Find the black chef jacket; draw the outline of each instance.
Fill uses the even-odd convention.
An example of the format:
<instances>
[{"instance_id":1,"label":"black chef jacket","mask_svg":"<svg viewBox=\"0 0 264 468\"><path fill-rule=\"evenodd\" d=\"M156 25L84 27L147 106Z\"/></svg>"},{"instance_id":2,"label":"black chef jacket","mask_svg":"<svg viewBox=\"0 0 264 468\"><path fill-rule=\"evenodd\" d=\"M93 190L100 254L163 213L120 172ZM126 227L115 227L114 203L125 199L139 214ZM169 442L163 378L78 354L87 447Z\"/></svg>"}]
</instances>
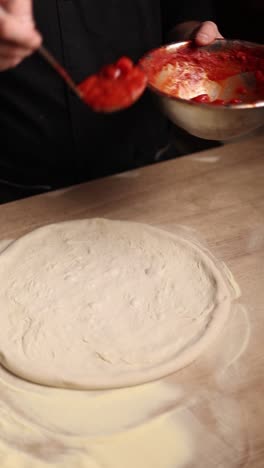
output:
<instances>
[{"instance_id":1,"label":"black chef jacket","mask_svg":"<svg viewBox=\"0 0 264 468\"><path fill-rule=\"evenodd\" d=\"M61 79L39 54L35 53L14 69L0 73L0 178L20 184L43 184L55 187L74 183L128 169L151 162L157 150L166 143L167 133L167 122L153 104L147 92L135 105L128 109L111 115L95 114L69 90ZM34 0L34 13L37 25L43 36L44 43L67 69L77 83L98 70L104 64L113 62L122 55L127 55L136 61L147 51L162 44L165 32L177 23L188 20L203 20L212 18L208 1L146 0Z\"/></svg>"}]
</instances>

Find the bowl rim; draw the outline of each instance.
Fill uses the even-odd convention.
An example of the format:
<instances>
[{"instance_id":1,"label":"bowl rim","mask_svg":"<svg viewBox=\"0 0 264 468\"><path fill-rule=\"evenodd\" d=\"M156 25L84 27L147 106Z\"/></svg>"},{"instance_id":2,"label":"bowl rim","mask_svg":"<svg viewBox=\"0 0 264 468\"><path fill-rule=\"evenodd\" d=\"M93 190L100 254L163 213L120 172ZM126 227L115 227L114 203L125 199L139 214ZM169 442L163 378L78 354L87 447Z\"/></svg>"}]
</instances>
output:
<instances>
[{"instance_id":1,"label":"bowl rim","mask_svg":"<svg viewBox=\"0 0 264 468\"><path fill-rule=\"evenodd\" d=\"M180 102L186 104L190 106L195 106L210 109L218 109L221 111L225 111L231 109L235 111L243 109L253 109L260 108L264 107L264 100L258 100L251 103L232 104L228 104L221 106L216 105L212 107L212 104L202 103L174 96L162 91L155 86L147 82L147 88L155 94L173 101ZM193 41L189 40L183 41L171 42L158 47L152 49L145 53L141 58L138 65L144 70L142 63L145 60L155 52L160 50L167 49L176 49L182 46L187 45L192 43ZM253 42L237 39L219 38L214 41L206 46L198 46L198 48L207 48L215 44L222 42L229 44L239 44L244 45L250 47L259 47L264 49L264 44L261 44Z\"/></svg>"}]
</instances>

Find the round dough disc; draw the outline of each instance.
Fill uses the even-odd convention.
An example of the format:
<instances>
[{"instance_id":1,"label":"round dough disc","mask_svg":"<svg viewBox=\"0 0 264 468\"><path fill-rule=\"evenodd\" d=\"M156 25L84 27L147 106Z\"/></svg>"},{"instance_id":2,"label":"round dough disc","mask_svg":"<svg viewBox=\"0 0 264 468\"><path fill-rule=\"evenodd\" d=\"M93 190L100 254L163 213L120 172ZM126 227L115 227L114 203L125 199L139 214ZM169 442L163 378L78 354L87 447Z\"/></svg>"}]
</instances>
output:
<instances>
[{"instance_id":1,"label":"round dough disc","mask_svg":"<svg viewBox=\"0 0 264 468\"><path fill-rule=\"evenodd\" d=\"M0 315L1 319L0 336L0 362L14 374L33 382L56 387L87 389L118 387L133 385L156 379L173 372L193 361L222 328L230 309L231 295L223 273L217 268L213 258L197 246L189 241L165 231L142 224L101 219L89 219L49 225L35 230L12 243L0 256Z\"/></svg>"}]
</instances>

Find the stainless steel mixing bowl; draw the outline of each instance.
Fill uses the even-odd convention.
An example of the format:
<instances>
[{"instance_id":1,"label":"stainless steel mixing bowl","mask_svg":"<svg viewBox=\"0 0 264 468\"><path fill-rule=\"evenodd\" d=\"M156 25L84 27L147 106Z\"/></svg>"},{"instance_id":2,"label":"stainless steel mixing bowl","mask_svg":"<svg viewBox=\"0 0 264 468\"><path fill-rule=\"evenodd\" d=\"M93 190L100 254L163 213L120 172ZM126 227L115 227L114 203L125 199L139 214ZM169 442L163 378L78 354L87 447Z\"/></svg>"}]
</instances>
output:
<instances>
[{"instance_id":1,"label":"stainless steel mixing bowl","mask_svg":"<svg viewBox=\"0 0 264 468\"><path fill-rule=\"evenodd\" d=\"M154 96L159 106L165 114L171 121L191 134L204 139L217 140L227 140L250 132L260 127L264 124L264 100L260 101L226 106L220 106L195 102L190 100L172 96L160 90L151 83L148 83L148 88ZM243 41L221 39L204 48L209 52L241 45L248 47L262 47L264 56L264 45L261 45ZM180 47L189 42L178 42L161 47L166 53L175 51ZM148 64L152 61L152 56L155 51L151 51L142 58L141 64L146 71Z\"/></svg>"}]
</instances>

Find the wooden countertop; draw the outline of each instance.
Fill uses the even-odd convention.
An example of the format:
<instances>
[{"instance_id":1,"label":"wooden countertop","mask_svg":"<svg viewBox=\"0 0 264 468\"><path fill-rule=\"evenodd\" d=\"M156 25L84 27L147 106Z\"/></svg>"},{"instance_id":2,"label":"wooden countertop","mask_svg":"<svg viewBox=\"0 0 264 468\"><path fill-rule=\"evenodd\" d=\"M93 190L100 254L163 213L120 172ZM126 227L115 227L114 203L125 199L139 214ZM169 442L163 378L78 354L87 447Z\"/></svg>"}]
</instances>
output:
<instances>
[{"instance_id":1,"label":"wooden countertop","mask_svg":"<svg viewBox=\"0 0 264 468\"><path fill-rule=\"evenodd\" d=\"M222 338L192 365L171 377L185 391L188 414L193 430L193 437L196 448L196 460L187 467L218 468L242 467L259 468L264 466L264 406L263 402L264 382L264 136L258 136L196 154L70 188L34 197L0 206L0 240L13 239L43 224L87 217L104 217L137 221L173 229L179 224L210 248L213 253L229 267L240 287L242 294L236 312L232 315Z\"/></svg>"}]
</instances>

